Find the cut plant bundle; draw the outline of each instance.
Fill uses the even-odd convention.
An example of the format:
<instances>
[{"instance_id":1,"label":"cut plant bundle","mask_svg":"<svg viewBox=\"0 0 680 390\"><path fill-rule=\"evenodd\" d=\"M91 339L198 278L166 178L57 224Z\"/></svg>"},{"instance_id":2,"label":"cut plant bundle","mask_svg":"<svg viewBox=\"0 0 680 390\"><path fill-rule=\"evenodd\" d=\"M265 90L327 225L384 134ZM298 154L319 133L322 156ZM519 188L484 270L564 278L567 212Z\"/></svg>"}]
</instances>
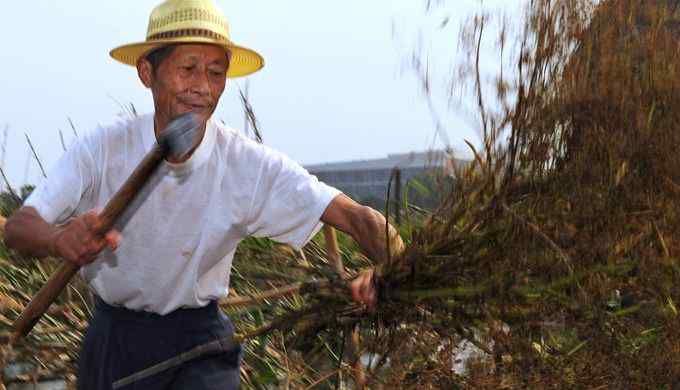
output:
<instances>
[{"instance_id":1,"label":"cut plant bundle","mask_svg":"<svg viewBox=\"0 0 680 390\"><path fill-rule=\"evenodd\" d=\"M664 388L680 381L680 342L676 303L680 298L679 238L680 150L680 69L676 58L680 48L680 1L543 1L529 3L513 67L517 74L502 73L495 79L496 99L488 99L479 64L480 49L490 16L477 17L463 35L470 56L467 77L478 104L483 145L473 164L457 173L455 189L412 235L406 253L383 270L379 310L369 316L352 310L352 305L322 293L304 294L306 304L315 308L314 315L285 329L299 332L334 329L327 340L336 340L355 322L361 328L366 348L390 364L389 374L375 371L374 380L405 388L454 386L499 388L558 387ZM444 357L462 337L477 345L486 356L462 376L453 375L451 359ZM433 86L422 60L413 63L421 71L423 85Z\"/></svg>"}]
</instances>

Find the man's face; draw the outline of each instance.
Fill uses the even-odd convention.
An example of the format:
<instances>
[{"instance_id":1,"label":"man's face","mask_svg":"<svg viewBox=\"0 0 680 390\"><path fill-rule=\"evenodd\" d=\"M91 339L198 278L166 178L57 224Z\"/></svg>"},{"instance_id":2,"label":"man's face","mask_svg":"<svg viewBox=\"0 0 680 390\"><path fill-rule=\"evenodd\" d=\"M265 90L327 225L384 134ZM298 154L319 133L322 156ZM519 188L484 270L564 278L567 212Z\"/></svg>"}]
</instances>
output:
<instances>
[{"instance_id":1,"label":"man's face","mask_svg":"<svg viewBox=\"0 0 680 390\"><path fill-rule=\"evenodd\" d=\"M228 60L224 49L215 45L189 44L177 45L170 55L160 63L154 73L146 59L140 63L140 76L145 85L152 90L156 112L159 116L168 121L184 113L191 111L199 115L204 124L214 112L226 85L226 75L228 68Z\"/></svg>"}]
</instances>

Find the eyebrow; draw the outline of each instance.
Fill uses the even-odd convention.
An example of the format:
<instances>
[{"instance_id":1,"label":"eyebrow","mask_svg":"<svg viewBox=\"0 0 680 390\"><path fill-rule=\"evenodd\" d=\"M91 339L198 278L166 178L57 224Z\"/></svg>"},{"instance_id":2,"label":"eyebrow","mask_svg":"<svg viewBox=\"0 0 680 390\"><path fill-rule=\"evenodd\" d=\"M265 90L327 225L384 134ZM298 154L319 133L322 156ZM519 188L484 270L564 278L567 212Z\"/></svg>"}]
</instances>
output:
<instances>
[{"instance_id":1,"label":"eyebrow","mask_svg":"<svg viewBox=\"0 0 680 390\"><path fill-rule=\"evenodd\" d=\"M208 67L212 67L219 66L221 68L225 68L225 69L229 67L229 64L226 64L218 62L212 62L208 64Z\"/></svg>"},{"instance_id":2,"label":"eyebrow","mask_svg":"<svg viewBox=\"0 0 680 390\"><path fill-rule=\"evenodd\" d=\"M226 57L221 57L209 63L210 64L228 64L229 62L229 58L225 56Z\"/></svg>"},{"instance_id":3,"label":"eyebrow","mask_svg":"<svg viewBox=\"0 0 680 390\"><path fill-rule=\"evenodd\" d=\"M198 57L194 55L190 55L192 56L189 56L178 58L177 62L181 63L190 61L192 62L196 62L198 61Z\"/></svg>"},{"instance_id":4,"label":"eyebrow","mask_svg":"<svg viewBox=\"0 0 680 390\"><path fill-rule=\"evenodd\" d=\"M220 58L208 63L208 65L212 65L215 64L220 65L224 65L222 64L228 65L229 61L228 58L224 57L226 58ZM191 56L184 57L184 61L198 61L198 56L194 55L189 55Z\"/></svg>"}]
</instances>

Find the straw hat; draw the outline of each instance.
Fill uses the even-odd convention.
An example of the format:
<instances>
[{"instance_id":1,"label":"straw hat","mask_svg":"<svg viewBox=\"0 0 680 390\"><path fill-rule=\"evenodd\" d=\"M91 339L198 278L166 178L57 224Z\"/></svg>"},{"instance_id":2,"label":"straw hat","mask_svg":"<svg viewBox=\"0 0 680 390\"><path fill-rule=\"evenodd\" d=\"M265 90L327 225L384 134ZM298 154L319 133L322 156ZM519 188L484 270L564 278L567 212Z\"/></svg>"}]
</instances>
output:
<instances>
[{"instance_id":1,"label":"straw hat","mask_svg":"<svg viewBox=\"0 0 680 390\"><path fill-rule=\"evenodd\" d=\"M233 44L229 37L229 26L224 16L211 0L166 0L152 11L149 22L146 41L126 45L113 49L109 54L116 60L127 65L136 66L139 59L155 49L172 44L191 43L206 43L220 45L227 49L232 53L230 65L226 76L230 78L243 76L256 72L264 66L264 59L255 51Z\"/></svg>"}]
</instances>

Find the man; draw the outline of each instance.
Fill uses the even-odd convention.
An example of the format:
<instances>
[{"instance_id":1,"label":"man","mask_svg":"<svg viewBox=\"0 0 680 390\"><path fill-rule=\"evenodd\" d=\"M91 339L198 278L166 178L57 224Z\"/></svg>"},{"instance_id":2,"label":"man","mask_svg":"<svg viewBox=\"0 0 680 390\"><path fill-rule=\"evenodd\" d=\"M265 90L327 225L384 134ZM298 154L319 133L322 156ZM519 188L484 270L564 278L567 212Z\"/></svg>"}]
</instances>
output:
<instances>
[{"instance_id":1,"label":"man","mask_svg":"<svg viewBox=\"0 0 680 390\"><path fill-rule=\"evenodd\" d=\"M248 139L210 119L225 88L227 78L248 75L263 67L262 57L253 51L230 42L226 21L210 0L167 0L152 12L146 41L117 48L110 53L117 61L136 66L140 80L153 94L155 114L122 120L102 127L70 148L58 163L47 181L35 190L24 206L6 223L5 243L24 254L39 257L56 256L83 266L82 273L98 300L83 346L79 366L78 388L84 390L110 389L113 382L210 341L228 336L234 331L228 319L217 309L216 301L227 294L231 262L238 242L249 235L269 237L301 248L318 229L321 220L351 235L371 258L379 263L386 258L385 221L380 213L360 205L315 178L285 156ZM114 229L99 237L95 232L100 222L96 213L114 194L172 119L191 111L199 116L201 127L190 154L181 160L165 161L153 177L151 190L128 209ZM172 370L139 381L125 388L152 389L233 389L238 387L240 346L218 355L200 357ZM367 271L350 283L353 298L371 308L376 300L372 282L373 271ZM391 228L392 248L401 248L402 242Z\"/></svg>"}]
</instances>

